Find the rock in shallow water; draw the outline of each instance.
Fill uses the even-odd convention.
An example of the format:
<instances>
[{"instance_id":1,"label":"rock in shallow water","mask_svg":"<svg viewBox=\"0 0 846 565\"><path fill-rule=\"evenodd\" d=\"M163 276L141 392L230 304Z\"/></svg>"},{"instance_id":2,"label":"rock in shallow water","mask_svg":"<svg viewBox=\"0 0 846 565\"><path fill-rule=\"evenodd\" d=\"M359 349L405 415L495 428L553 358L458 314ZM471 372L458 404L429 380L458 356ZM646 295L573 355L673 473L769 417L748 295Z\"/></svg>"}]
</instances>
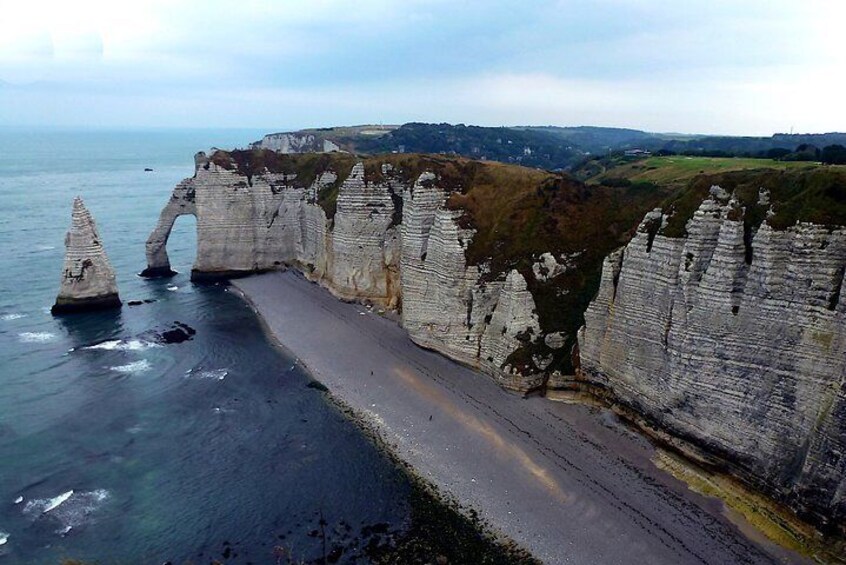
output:
<instances>
[{"instance_id":1,"label":"rock in shallow water","mask_svg":"<svg viewBox=\"0 0 846 565\"><path fill-rule=\"evenodd\" d=\"M182 343L186 341L191 340L196 333L196 330L188 325L180 322L175 322L173 328L165 331L158 334L158 338L161 343L168 344L173 344Z\"/></svg>"}]
</instances>

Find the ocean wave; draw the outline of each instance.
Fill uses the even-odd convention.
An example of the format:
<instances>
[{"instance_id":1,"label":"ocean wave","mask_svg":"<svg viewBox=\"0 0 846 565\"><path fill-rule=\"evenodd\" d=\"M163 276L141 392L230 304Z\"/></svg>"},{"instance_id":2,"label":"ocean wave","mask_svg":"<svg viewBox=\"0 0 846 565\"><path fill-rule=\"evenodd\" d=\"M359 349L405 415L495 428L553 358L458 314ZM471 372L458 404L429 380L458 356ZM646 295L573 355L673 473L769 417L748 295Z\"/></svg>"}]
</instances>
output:
<instances>
[{"instance_id":1,"label":"ocean wave","mask_svg":"<svg viewBox=\"0 0 846 565\"><path fill-rule=\"evenodd\" d=\"M21 503L24 501L24 497L23 496L19 496L15 499L14 504L16 504L16 505Z\"/></svg>"},{"instance_id":2,"label":"ocean wave","mask_svg":"<svg viewBox=\"0 0 846 565\"><path fill-rule=\"evenodd\" d=\"M161 345L154 342L136 339L125 340L108 340L92 345L84 347L81 349L94 350L105 350L110 351L114 350L129 351L138 351L150 348L162 347Z\"/></svg>"},{"instance_id":3,"label":"ocean wave","mask_svg":"<svg viewBox=\"0 0 846 565\"><path fill-rule=\"evenodd\" d=\"M27 314L21 313L9 313L0 315L0 320L5 321L11 321L27 317Z\"/></svg>"},{"instance_id":4,"label":"ocean wave","mask_svg":"<svg viewBox=\"0 0 846 565\"><path fill-rule=\"evenodd\" d=\"M33 520L46 519L56 520L60 527L56 530L57 534L64 535L86 523L90 517L110 496L109 490L101 489L89 491L77 491L71 490L52 498L36 499L28 502L24 508L23 513Z\"/></svg>"},{"instance_id":5,"label":"ocean wave","mask_svg":"<svg viewBox=\"0 0 846 565\"><path fill-rule=\"evenodd\" d=\"M37 251L47 251L55 249L55 246L49 245L37 245L34 250Z\"/></svg>"},{"instance_id":6,"label":"ocean wave","mask_svg":"<svg viewBox=\"0 0 846 565\"><path fill-rule=\"evenodd\" d=\"M21 342L26 343L40 343L52 341L56 337L55 334L48 332L24 332L19 334L19 338Z\"/></svg>"},{"instance_id":7,"label":"ocean wave","mask_svg":"<svg viewBox=\"0 0 846 565\"><path fill-rule=\"evenodd\" d=\"M0 532L0 546L5 545L7 542L9 538L9 534L4 532Z\"/></svg>"},{"instance_id":8,"label":"ocean wave","mask_svg":"<svg viewBox=\"0 0 846 565\"><path fill-rule=\"evenodd\" d=\"M150 364L147 360L142 359L125 365L115 366L110 367L110 370L121 373L138 373L146 371L152 368Z\"/></svg>"},{"instance_id":9,"label":"ocean wave","mask_svg":"<svg viewBox=\"0 0 846 565\"><path fill-rule=\"evenodd\" d=\"M73 496L74 492L72 489L52 498L35 499L28 502L25 506L23 512L28 515L36 517L54 510L60 506Z\"/></svg>"},{"instance_id":10,"label":"ocean wave","mask_svg":"<svg viewBox=\"0 0 846 565\"><path fill-rule=\"evenodd\" d=\"M178 290L179 288L178 286L174 285L169 285L165 288L169 291L174 292Z\"/></svg>"},{"instance_id":11,"label":"ocean wave","mask_svg":"<svg viewBox=\"0 0 846 565\"><path fill-rule=\"evenodd\" d=\"M228 374L228 368L215 369L209 370L196 368L186 371L186 377L195 377L200 379L223 380Z\"/></svg>"}]
</instances>

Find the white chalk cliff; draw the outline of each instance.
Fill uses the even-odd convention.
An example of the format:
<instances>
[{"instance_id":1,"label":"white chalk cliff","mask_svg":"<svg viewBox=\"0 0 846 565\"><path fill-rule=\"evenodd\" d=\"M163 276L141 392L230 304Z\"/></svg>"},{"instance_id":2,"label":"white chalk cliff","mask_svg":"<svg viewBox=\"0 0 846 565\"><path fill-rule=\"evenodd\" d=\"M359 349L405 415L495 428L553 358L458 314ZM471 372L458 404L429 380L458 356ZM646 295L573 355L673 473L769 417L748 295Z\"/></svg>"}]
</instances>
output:
<instances>
[{"instance_id":1,"label":"white chalk cliff","mask_svg":"<svg viewBox=\"0 0 846 565\"><path fill-rule=\"evenodd\" d=\"M368 301L398 311L412 341L488 373L506 388L521 391L552 389L586 391L609 401L689 455L731 473L789 506L816 525L835 527L846 519L846 300L841 299L846 259L846 229L803 223L781 230L744 219L746 209L727 192L716 187L687 224L687 237L670 237L662 232L668 219L660 209L647 214L630 243L605 259L598 293L586 311L576 350L565 346L572 337L556 327L542 327L538 303L554 308L569 296L566 284L544 289L579 269L581 249L523 257L521 272L510 266L493 273L489 261L467 261L476 233L469 212L457 204L455 183L428 171L410 178L390 165L356 164L343 170L312 168L310 174L288 166L240 170L233 160L197 154L195 175L176 186L147 245L148 275L171 274L165 247L174 220L183 213L197 216L198 252L192 275L196 279L235 276L294 266L344 300ZM561 373L552 356L572 358L576 375ZM763 192L758 206L771 206Z\"/></svg>"},{"instance_id":2,"label":"white chalk cliff","mask_svg":"<svg viewBox=\"0 0 846 565\"><path fill-rule=\"evenodd\" d=\"M678 444L691 455L723 468L788 505L813 522L834 527L846 518L846 300L841 299L846 263L846 229L801 223L779 232L765 222L756 231L744 230L743 209L723 190L716 186L688 223L686 238L671 238L660 234L660 224L666 221L659 210L648 215L629 245L606 258L599 292L585 314L585 325L578 335L583 383L608 395L612 401L631 410L663 432L683 440Z\"/></svg>"},{"instance_id":3,"label":"white chalk cliff","mask_svg":"<svg viewBox=\"0 0 846 565\"><path fill-rule=\"evenodd\" d=\"M252 148L263 149L267 149L284 154L319 152L331 152L340 151L340 147L331 140L323 138L311 133L295 132L282 132L265 135L262 140L252 144Z\"/></svg>"},{"instance_id":4,"label":"white chalk cliff","mask_svg":"<svg viewBox=\"0 0 846 565\"><path fill-rule=\"evenodd\" d=\"M107 257L99 234L93 218L80 197L76 197L73 202L71 227L66 235L65 242L66 251L59 292L51 311L55 314L117 307L121 306L114 271Z\"/></svg>"},{"instance_id":5,"label":"white chalk cliff","mask_svg":"<svg viewBox=\"0 0 846 565\"><path fill-rule=\"evenodd\" d=\"M194 214L197 219L197 258L191 275L196 279L234 276L294 266L342 299L368 301L402 312L402 323L414 341L489 373L510 389L527 390L542 385L542 372L516 372L504 362L524 341L538 337L540 332L534 302L522 276L515 270L498 280L483 282L479 267L467 265L464 252L474 233L458 226L461 213L445 208L446 191L438 187L435 176L425 173L414 183L405 182L387 165L383 165L379 182L366 182L363 163L356 164L338 187L336 211L331 219L317 202L320 191L338 182L338 173L327 170L306 187L297 185L295 174L263 172L247 178L235 170L222 167L201 153L197 155L195 176L178 183L147 243L148 268L143 273L151 276L172 274L165 248L173 223L180 214Z\"/></svg>"}]
</instances>

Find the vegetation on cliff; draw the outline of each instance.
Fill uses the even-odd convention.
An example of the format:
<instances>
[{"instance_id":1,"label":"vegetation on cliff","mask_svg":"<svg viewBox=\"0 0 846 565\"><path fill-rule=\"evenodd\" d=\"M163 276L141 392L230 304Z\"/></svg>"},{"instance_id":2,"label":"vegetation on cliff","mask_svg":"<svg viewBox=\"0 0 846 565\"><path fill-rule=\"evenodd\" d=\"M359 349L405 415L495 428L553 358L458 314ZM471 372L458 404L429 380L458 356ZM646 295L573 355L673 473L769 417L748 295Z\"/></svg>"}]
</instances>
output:
<instances>
[{"instance_id":1,"label":"vegetation on cliff","mask_svg":"<svg viewBox=\"0 0 846 565\"><path fill-rule=\"evenodd\" d=\"M738 157L820 161L843 164L846 154L836 148L846 145L846 133L804 134L778 134L768 137L709 136L673 133L655 133L633 129L585 126L569 127L545 126L486 127L459 124L414 122L401 125L370 125L308 129L289 133L301 137L312 136L321 142L326 139L346 151L359 154L422 153L458 156L556 170L578 169L587 161L622 155L627 151L650 151L656 154L674 154L704 157Z\"/></svg>"},{"instance_id":2,"label":"vegetation on cliff","mask_svg":"<svg viewBox=\"0 0 846 565\"><path fill-rule=\"evenodd\" d=\"M745 210L744 218L755 228L762 223L771 207L773 212L768 222L774 229L784 229L798 222L811 222L826 225L846 225L846 166L823 166L817 163L763 159L666 156L641 159L608 159L601 163L602 169L590 168L578 171L591 184L621 186L649 182L666 189L671 196L663 203L663 209L672 215L662 234L672 237L684 237L685 225L708 194L711 186L718 185L734 195ZM762 189L770 195L759 204L759 194Z\"/></svg>"},{"instance_id":3,"label":"vegetation on cliff","mask_svg":"<svg viewBox=\"0 0 846 565\"><path fill-rule=\"evenodd\" d=\"M769 222L779 230L800 221L846 225L846 168L756 159L661 157L631 160L604 161L602 171L584 172L587 183L564 174L519 166L440 155L397 153L364 158L345 153L309 154L280 154L269 150L253 149L215 153L210 160L222 167L243 174L250 180L262 171L288 175L289 186L308 187L325 171L336 173L338 180L321 188L316 198L330 219L334 216L339 189L356 162L364 162L366 183L396 183L396 188L413 184L424 171L437 174L437 184L450 193L446 206L464 211L461 224L476 231L466 253L468 264L482 266L485 280L503 280L509 271L516 268L525 278L536 303L542 332L562 332L565 346L552 350L537 336L525 335L525 346L513 354L506 362L519 370L532 371L532 357L552 358L548 371L573 372L571 351L578 328L583 324L583 313L598 288L602 261L614 249L627 243L645 213L659 206L673 214L663 233L673 237L683 237L686 223L715 183L736 193L751 229L756 229L766 216L771 204L759 204L759 189L768 190L775 214ZM553 277L537 276L539 259L548 252L562 268Z\"/></svg>"}]
</instances>

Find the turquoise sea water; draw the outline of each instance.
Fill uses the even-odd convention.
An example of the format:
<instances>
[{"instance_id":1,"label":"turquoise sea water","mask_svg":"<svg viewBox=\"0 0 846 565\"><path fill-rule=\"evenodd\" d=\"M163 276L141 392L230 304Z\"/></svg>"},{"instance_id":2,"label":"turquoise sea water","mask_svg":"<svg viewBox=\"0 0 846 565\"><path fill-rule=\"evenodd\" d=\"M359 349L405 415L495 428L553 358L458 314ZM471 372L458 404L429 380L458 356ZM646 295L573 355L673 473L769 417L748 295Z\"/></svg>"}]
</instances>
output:
<instances>
[{"instance_id":1,"label":"turquoise sea water","mask_svg":"<svg viewBox=\"0 0 846 565\"><path fill-rule=\"evenodd\" d=\"M251 310L223 286L194 286L188 279L195 243L193 219L179 218L169 245L172 264L181 273L169 280L144 280L135 275L144 268L144 243L175 183L193 173L193 152L214 146L241 147L265 133L258 131L159 131L131 132L22 130L0 129L0 563L59 563L63 557L110 563L204 563L226 556L226 563L275 563L274 548L282 545L297 559L308 560L322 556L322 531L347 542L341 561L354 559L357 533L378 524L398 529L408 520L408 482L314 387L295 362L271 346ZM155 302L112 312L55 318L48 313L58 287L72 198L81 195L94 216L116 273L123 301L151 299ZM154 334L171 328L178 321L197 330L190 342L166 345L157 343Z\"/></svg>"}]
</instances>

